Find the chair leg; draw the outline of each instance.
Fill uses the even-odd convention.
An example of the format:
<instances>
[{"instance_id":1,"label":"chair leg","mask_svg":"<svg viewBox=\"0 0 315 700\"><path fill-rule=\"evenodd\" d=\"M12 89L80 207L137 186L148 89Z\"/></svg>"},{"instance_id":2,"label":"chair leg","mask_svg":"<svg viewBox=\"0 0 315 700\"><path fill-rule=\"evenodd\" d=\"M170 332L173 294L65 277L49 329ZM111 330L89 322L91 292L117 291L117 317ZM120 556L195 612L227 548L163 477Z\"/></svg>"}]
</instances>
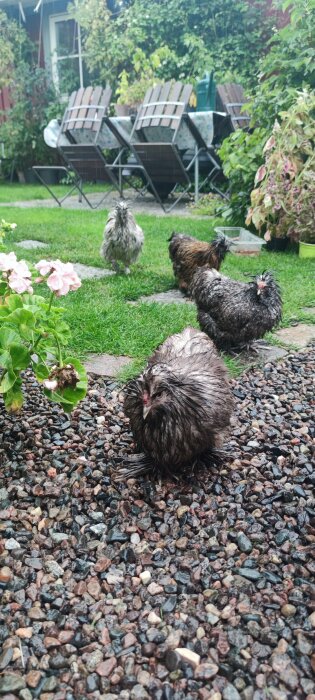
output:
<instances>
[{"instance_id":1,"label":"chair leg","mask_svg":"<svg viewBox=\"0 0 315 700\"><path fill-rule=\"evenodd\" d=\"M65 199L73 193L78 186L77 182L73 180L73 184L70 190L60 199L58 198L54 192L40 175L39 171L48 169L62 171L68 176L70 175L69 169L64 166L32 166L32 169L40 182L44 185L50 194L60 207Z\"/></svg>"}]
</instances>

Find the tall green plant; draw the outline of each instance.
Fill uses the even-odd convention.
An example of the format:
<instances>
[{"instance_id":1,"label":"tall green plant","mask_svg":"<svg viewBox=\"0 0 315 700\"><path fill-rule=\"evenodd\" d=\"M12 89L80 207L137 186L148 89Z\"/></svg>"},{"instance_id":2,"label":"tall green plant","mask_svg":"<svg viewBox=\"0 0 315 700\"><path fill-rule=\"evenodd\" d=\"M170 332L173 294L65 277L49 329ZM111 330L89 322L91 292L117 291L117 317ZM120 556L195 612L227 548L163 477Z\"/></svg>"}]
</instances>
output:
<instances>
[{"instance_id":1,"label":"tall green plant","mask_svg":"<svg viewBox=\"0 0 315 700\"><path fill-rule=\"evenodd\" d=\"M282 5L283 10L290 10L290 21L286 26L275 33L270 42L270 49L261 63L258 88L255 92L251 105L253 119L270 130L280 111L288 109L296 100L296 90L315 88L315 0L285 0Z\"/></svg>"},{"instance_id":2,"label":"tall green plant","mask_svg":"<svg viewBox=\"0 0 315 700\"><path fill-rule=\"evenodd\" d=\"M315 0L286 0L282 5L283 11L290 9L290 20L287 26L275 32L270 42L268 53L261 62L259 81L252 99L247 108L252 117L252 133L246 135L239 131L227 138L219 151L225 175L229 178L231 199L228 204L222 203L219 212L236 223L243 223L250 203L250 194L254 187L255 173L264 160L263 147L276 119L281 111L288 110L296 100L297 90L305 89L312 90L315 86Z\"/></svg>"},{"instance_id":3,"label":"tall green plant","mask_svg":"<svg viewBox=\"0 0 315 700\"><path fill-rule=\"evenodd\" d=\"M269 241L271 237L289 237L294 240L302 239L307 242L315 242L315 119L315 92L311 93L305 91L298 94L296 101L289 110L280 113L281 122L276 121L271 135L264 147L264 162L257 171L255 178L256 187L251 193L251 206L248 213L247 223L253 223L260 233L265 232L265 239Z\"/></svg>"},{"instance_id":4,"label":"tall green plant","mask_svg":"<svg viewBox=\"0 0 315 700\"><path fill-rule=\"evenodd\" d=\"M15 67L22 61L29 61L32 53L32 45L24 29L18 25L16 21L8 18L5 12L0 9L0 89L12 83Z\"/></svg>"},{"instance_id":5,"label":"tall green plant","mask_svg":"<svg viewBox=\"0 0 315 700\"><path fill-rule=\"evenodd\" d=\"M200 0L149 0L134 0L111 13L110 3L102 0L73 0L72 11L86 32L84 43L89 68L97 71L101 82L110 81L113 88L117 87L118 76L125 70L130 85L138 80L133 59L137 50L141 49L148 60L160 47L167 47L169 55L155 70L155 79L195 79L207 68L213 68L218 80L230 75L248 82L254 75L261 55L271 34L272 19L267 16L265 0L258 0L254 3L243 0L213 0L200 4Z\"/></svg>"},{"instance_id":6,"label":"tall green plant","mask_svg":"<svg viewBox=\"0 0 315 700\"><path fill-rule=\"evenodd\" d=\"M222 145L219 151L219 155L222 161L224 173L229 182L229 198L228 202L222 200L217 206L217 213L221 215L225 219L233 221L233 225L243 225L248 207L249 197L253 184L257 168L263 161L263 145L266 139L266 131L263 127L254 129L252 134L239 129L224 140Z\"/></svg>"}]
</instances>

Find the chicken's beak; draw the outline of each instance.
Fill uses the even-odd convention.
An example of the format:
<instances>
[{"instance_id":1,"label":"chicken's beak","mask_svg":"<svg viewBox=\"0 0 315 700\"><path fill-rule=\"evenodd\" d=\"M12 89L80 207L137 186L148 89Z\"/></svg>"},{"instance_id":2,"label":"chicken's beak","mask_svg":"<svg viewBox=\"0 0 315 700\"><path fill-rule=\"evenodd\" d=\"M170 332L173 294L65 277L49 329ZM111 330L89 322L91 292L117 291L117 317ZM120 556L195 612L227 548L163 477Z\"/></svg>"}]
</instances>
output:
<instances>
[{"instance_id":1,"label":"chicken's beak","mask_svg":"<svg viewBox=\"0 0 315 700\"><path fill-rule=\"evenodd\" d=\"M146 419L151 407L150 405L144 405L143 408L143 419L146 420Z\"/></svg>"}]
</instances>

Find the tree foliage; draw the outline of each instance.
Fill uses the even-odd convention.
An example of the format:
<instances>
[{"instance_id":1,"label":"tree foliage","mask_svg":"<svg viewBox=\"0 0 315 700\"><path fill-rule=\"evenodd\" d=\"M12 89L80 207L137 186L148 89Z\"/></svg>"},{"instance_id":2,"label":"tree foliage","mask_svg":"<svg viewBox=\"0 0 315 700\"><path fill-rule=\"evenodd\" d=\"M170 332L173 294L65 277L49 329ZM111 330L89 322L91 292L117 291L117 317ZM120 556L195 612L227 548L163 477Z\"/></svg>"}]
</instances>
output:
<instances>
[{"instance_id":1,"label":"tree foliage","mask_svg":"<svg viewBox=\"0 0 315 700\"><path fill-rule=\"evenodd\" d=\"M140 79L133 58L140 49L151 65L151 56L162 50L164 54L162 59L154 69L154 79L170 79L195 80L206 69L214 69L217 80L232 78L248 84L256 72L259 60L271 35L272 19L265 13L266 5L265 0L258 0L254 3L243 0L191 0L139 0L115 5L115 10L109 9L114 6L101 0L75 0L71 10L86 31L84 45L90 69L97 73L101 82L109 81L113 88L117 88L119 78L124 70L130 84Z\"/></svg>"},{"instance_id":2,"label":"tree foliage","mask_svg":"<svg viewBox=\"0 0 315 700\"><path fill-rule=\"evenodd\" d=\"M10 173L13 162L16 170L24 170L36 162L50 162L51 155L44 142L42 133L44 127L47 123L46 115L50 103L56 103L55 94L45 71L37 66L35 46L28 37L24 28L18 26L17 22L8 18L6 14L0 11L0 29L1 33L0 50L0 73L1 77L0 88L5 86L9 87L11 96L12 106L5 114L6 119L0 125L0 140L4 143L6 158L2 165L2 172L6 174Z\"/></svg>"},{"instance_id":3,"label":"tree foliage","mask_svg":"<svg viewBox=\"0 0 315 700\"><path fill-rule=\"evenodd\" d=\"M275 32L270 42L270 49L260 64L260 70L258 86L251 107L254 120L270 130L279 112L288 109L296 100L296 90L315 89L315 0L285 0L282 6L284 10L290 8L290 21L285 27Z\"/></svg>"},{"instance_id":4,"label":"tree foliage","mask_svg":"<svg viewBox=\"0 0 315 700\"><path fill-rule=\"evenodd\" d=\"M31 44L24 29L19 27L16 21L9 19L4 11L0 10L0 90L11 83L16 67L23 61L30 61L32 50Z\"/></svg>"},{"instance_id":5,"label":"tree foliage","mask_svg":"<svg viewBox=\"0 0 315 700\"><path fill-rule=\"evenodd\" d=\"M230 191L231 197L229 203L220 205L220 213L237 223L244 221L250 201L250 194L254 187L255 172L264 161L263 148L277 118L281 119L281 113L288 110L297 103L298 91L307 90L311 98L315 88L315 0L285 0L282 6L285 11L290 6L290 20L287 26L275 32L269 44L269 51L260 63L260 74L257 78L257 86L248 109L252 116L252 132L246 136L240 129L224 141L220 151L224 172L230 181Z\"/></svg>"}]
</instances>

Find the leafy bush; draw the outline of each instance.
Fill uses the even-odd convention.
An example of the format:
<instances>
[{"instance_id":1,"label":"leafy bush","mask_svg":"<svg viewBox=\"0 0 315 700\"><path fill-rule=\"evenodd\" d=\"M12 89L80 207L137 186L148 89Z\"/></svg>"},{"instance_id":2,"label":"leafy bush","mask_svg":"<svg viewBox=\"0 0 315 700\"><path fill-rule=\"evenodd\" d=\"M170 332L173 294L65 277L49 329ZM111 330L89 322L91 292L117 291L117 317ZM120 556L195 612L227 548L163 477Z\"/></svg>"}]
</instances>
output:
<instances>
[{"instance_id":1,"label":"leafy bush","mask_svg":"<svg viewBox=\"0 0 315 700\"><path fill-rule=\"evenodd\" d=\"M0 139L4 144L6 157L3 161L1 168L4 175L10 174L13 165L17 171L23 171L35 164L48 164L54 162L54 157L51 150L46 145L43 138L43 130L47 123L47 116L52 118L58 110L58 102L45 71L37 66L35 59L35 47L28 38L24 29L19 27L14 20L9 20L5 13L0 12L0 29L4 38L4 43L7 60L10 64L6 71L4 63L4 78L1 83L9 88L13 106L5 112L5 120L0 125ZM1 35L0 50L0 62L2 74L2 51L3 47Z\"/></svg>"},{"instance_id":2,"label":"leafy bush","mask_svg":"<svg viewBox=\"0 0 315 700\"><path fill-rule=\"evenodd\" d=\"M117 89L117 80L125 70L130 85L135 83L137 76L133 58L140 48L148 60L158 50L167 48L168 54L154 70L155 79L194 80L206 70L213 69L218 80L226 77L239 79L248 84L257 71L259 59L265 51L266 42L271 35L272 18L265 12L265 0L256 0L255 4L243 0L213 0L200 4L200 0L150 0L136 0L120 3L120 12L116 5L114 13L109 10L110 3L99 0L73 0L72 11L85 31L84 48L89 69L95 71L102 83L109 81L113 88Z\"/></svg>"},{"instance_id":3,"label":"leafy bush","mask_svg":"<svg viewBox=\"0 0 315 700\"><path fill-rule=\"evenodd\" d=\"M315 93L310 94L305 91L298 95L296 102L289 110L280 113L281 122L276 121L271 135L264 147L264 163L259 168L255 177L256 188L251 192L251 204L246 223L253 223L260 233L265 230L265 239L289 236L292 240L315 241L315 173L314 169L315 157L314 151L315 137Z\"/></svg>"},{"instance_id":4,"label":"leafy bush","mask_svg":"<svg viewBox=\"0 0 315 700\"><path fill-rule=\"evenodd\" d=\"M286 111L296 100L296 90L309 89L315 89L315 36L314 32L315 20L315 0L285 0L282 5L284 11L289 9L290 19L287 25L275 33L270 42L270 49L261 63L258 88L255 92L251 107L254 120L271 131L275 120L280 111Z\"/></svg>"},{"instance_id":5,"label":"leafy bush","mask_svg":"<svg viewBox=\"0 0 315 700\"><path fill-rule=\"evenodd\" d=\"M253 186L255 174L257 170L258 165L263 162L263 145L266 139L266 131L262 128L257 128L251 133L239 129L224 140L219 150L219 155L222 161L224 174L229 179L229 188L230 200L221 200L217 208L217 213L226 219L233 221L233 225L243 225L248 207L250 192Z\"/></svg>"},{"instance_id":6,"label":"leafy bush","mask_svg":"<svg viewBox=\"0 0 315 700\"><path fill-rule=\"evenodd\" d=\"M0 253L0 393L4 398L5 405L8 411L15 412L21 408L23 401L21 372L29 367L33 370L36 377L43 385L46 396L61 405L65 411L71 411L86 394L87 382L85 369L77 359L63 355L62 348L69 343L69 328L62 319L63 309L54 305L55 298L78 288L81 283L70 263L64 264L59 261L40 261L32 272L24 260L18 261L15 254L11 253ZM39 284L45 280L50 290L50 297L48 302L41 296L33 293L33 284ZM15 225L2 222L2 229L11 229Z\"/></svg>"},{"instance_id":7,"label":"leafy bush","mask_svg":"<svg viewBox=\"0 0 315 700\"><path fill-rule=\"evenodd\" d=\"M175 63L176 58L168 48L162 46L147 57L142 49L137 49L132 59L132 61L135 77L134 81L130 82L127 71L123 70L119 77L120 78L116 93L118 96L118 104L134 105L142 101L149 86L154 84L160 68L167 61L172 61Z\"/></svg>"},{"instance_id":8,"label":"leafy bush","mask_svg":"<svg viewBox=\"0 0 315 700\"><path fill-rule=\"evenodd\" d=\"M16 71L14 81L11 86L13 107L6 112L6 120L0 126L0 140L4 142L6 158L2 165L3 170L8 172L14 163L16 171L23 171L35 164L50 164L53 158L51 151L46 145L43 138L43 128L47 125L46 113L49 103L55 99L52 89L48 86L46 73L43 69L32 67L26 63L22 63Z\"/></svg>"},{"instance_id":9,"label":"leafy bush","mask_svg":"<svg viewBox=\"0 0 315 700\"><path fill-rule=\"evenodd\" d=\"M250 194L254 187L255 173L264 160L263 146L280 112L288 109L295 102L297 89L301 90L304 85L307 90L315 86L315 57L314 42L315 0L286 0L282 6L284 11L290 8L290 19L287 25L281 29L276 30L268 46L269 51L259 64L260 72L258 86L255 86L254 96L247 106L252 118L252 133L245 134L239 130L224 141L219 153L222 160L224 173L230 180L230 191L231 197L227 206L223 201L220 206L221 215L232 220L234 224L243 223L250 200Z\"/></svg>"},{"instance_id":10,"label":"leafy bush","mask_svg":"<svg viewBox=\"0 0 315 700\"><path fill-rule=\"evenodd\" d=\"M0 89L9 85L12 81L12 72L19 62L24 61L31 61L32 45L24 29L17 24L14 20L8 18L5 12L0 9L0 64L1 68L0 79Z\"/></svg>"}]
</instances>

